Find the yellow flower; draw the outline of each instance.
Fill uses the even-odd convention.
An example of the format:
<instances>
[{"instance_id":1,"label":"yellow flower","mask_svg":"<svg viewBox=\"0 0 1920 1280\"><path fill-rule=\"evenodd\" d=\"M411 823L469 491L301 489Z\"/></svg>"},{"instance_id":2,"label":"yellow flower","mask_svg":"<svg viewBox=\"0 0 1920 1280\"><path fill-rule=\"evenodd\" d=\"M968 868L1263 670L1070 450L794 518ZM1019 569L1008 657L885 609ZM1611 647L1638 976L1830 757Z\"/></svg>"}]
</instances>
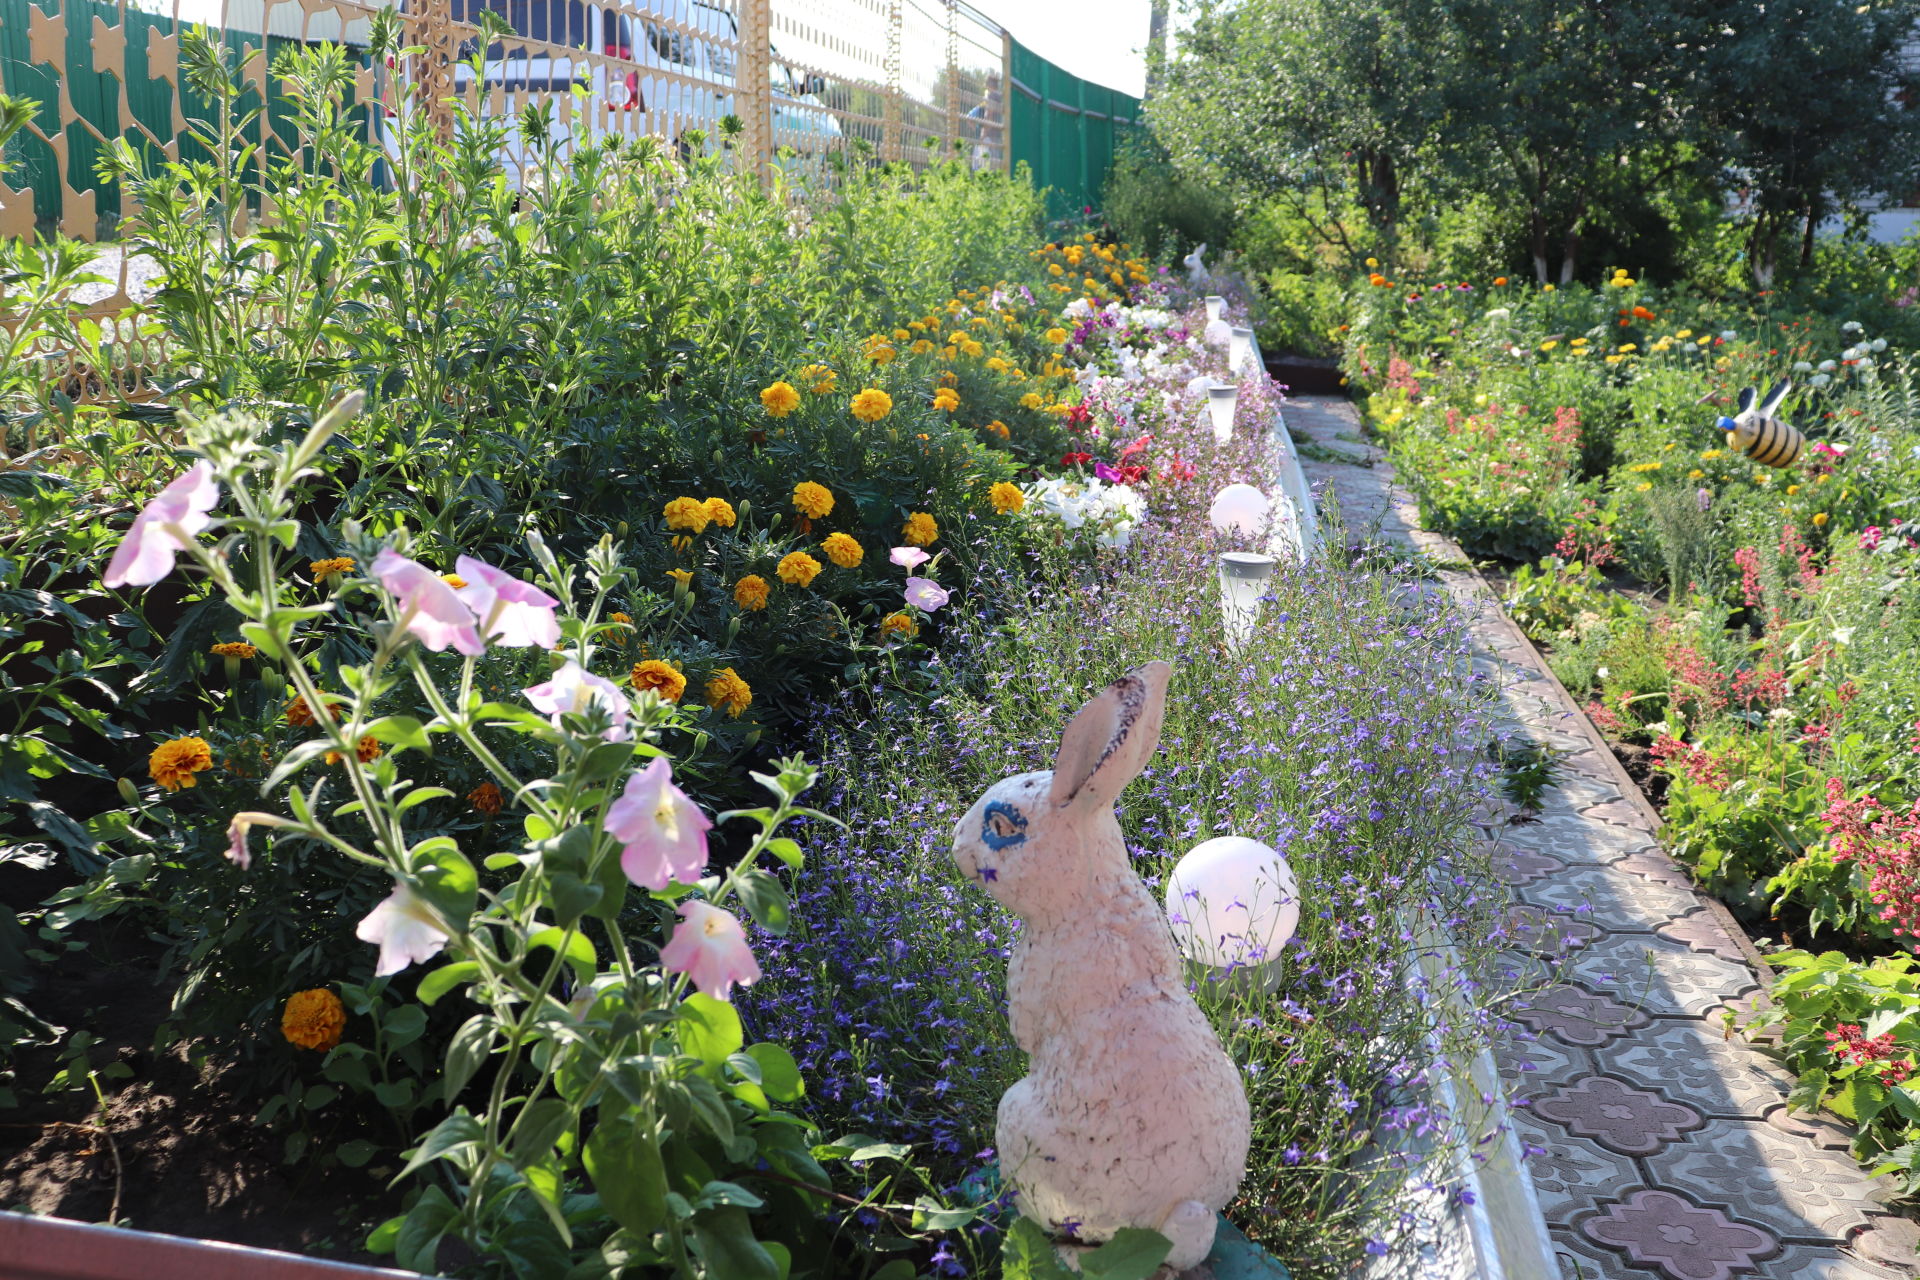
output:
<instances>
[{"instance_id":1,"label":"yellow flower","mask_svg":"<svg viewBox=\"0 0 1920 1280\"><path fill-rule=\"evenodd\" d=\"M1828 513L1824 512L1820 512L1815 514L1812 518L1812 523L1817 527L1822 527L1828 523L1829 519Z\"/></svg>"},{"instance_id":2,"label":"yellow flower","mask_svg":"<svg viewBox=\"0 0 1920 1280\"><path fill-rule=\"evenodd\" d=\"M1634 473L1646 473L1660 470L1664 464L1658 461L1630 465L1629 470Z\"/></svg>"},{"instance_id":3,"label":"yellow flower","mask_svg":"<svg viewBox=\"0 0 1920 1280\"><path fill-rule=\"evenodd\" d=\"M801 380L809 384L809 389L816 394L827 394L834 390L838 378L833 370L826 365L814 364L805 367L798 372Z\"/></svg>"},{"instance_id":4,"label":"yellow flower","mask_svg":"<svg viewBox=\"0 0 1920 1280\"><path fill-rule=\"evenodd\" d=\"M801 514L809 519L823 518L833 511L836 502L827 487L810 481L803 481L795 485L792 497L792 504Z\"/></svg>"},{"instance_id":5,"label":"yellow flower","mask_svg":"<svg viewBox=\"0 0 1920 1280\"><path fill-rule=\"evenodd\" d=\"M905 541L912 545L923 547L929 546L937 540L938 534L935 520L928 512L912 512L903 526L902 535Z\"/></svg>"},{"instance_id":6,"label":"yellow flower","mask_svg":"<svg viewBox=\"0 0 1920 1280\"><path fill-rule=\"evenodd\" d=\"M666 571L666 575L673 579L680 588L690 588L692 572L684 569L671 569Z\"/></svg>"},{"instance_id":7,"label":"yellow flower","mask_svg":"<svg viewBox=\"0 0 1920 1280\"><path fill-rule=\"evenodd\" d=\"M1689 471L1687 478L1691 481L1697 481L1704 477L1705 472L1697 467Z\"/></svg>"},{"instance_id":8,"label":"yellow flower","mask_svg":"<svg viewBox=\"0 0 1920 1280\"><path fill-rule=\"evenodd\" d=\"M703 503L708 519L714 524L723 528L731 528L736 524L737 514L730 502L723 498L709 497Z\"/></svg>"},{"instance_id":9,"label":"yellow flower","mask_svg":"<svg viewBox=\"0 0 1920 1280\"><path fill-rule=\"evenodd\" d=\"M1617 364L1627 357L1616 353L1605 356L1605 362L1611 364Z\"/></svg>"},{"instance_id":10,"label":"yellow flower","mask_svg":"<svg viewBox=\"0 0 1920 1280\"><path fill-rule=\"evenodd\" d=\"M1045 405L1045 398L1038 392L1030 391L1021 396L1020 403L1022 407L1032 410L1039 410Z\"/></svg>"},{"instance_id":11,"label":"yellow flower","mask_svg":"<svg viewBox=\"0 0 1920 1280\"><path fill-rule=\"evenodd\" d=\"M1555 291L1555 285L1551 283L1547 283L1542 286L1544 292L1550 292Z\"/></svg>"},{"instance_id":12,"label":"yellow flower","mask_svg":"<svg viewBox=\"0 0 1920 1280\"><path fill-rule=\"evenodd\" d=\"M933 350L933 344L929 339L921 338L913 342L910 349L913 354L925 354Z\"/></svg>"},{"instance_id":13,"label":"yellow flower","mask_svg":"<svg viewBox=\"0 0 1920 1280\"><path fill-rule=\"evenodd\" d=\"M254 658L257 653L255 646L244 642L227 642L213 644L209 650L213 655L225 658Z\"/></svg>"},{"instance_id":14,"label":"yellow flower","mask_svg":"<svg viewBox=\"0 0 1920 1280\"><path fill-rule=\"evenodd\" d=\"M958 344L961 352L971 358L976 358L984 354L984 346L976 340L968 337Z\"/></svg>"},{"instance_id":15,"label":"yellow flower","mask_svg":"<svg viewBox=\"0 0 1920 1280\"><path fill-rule=\"evenodd\" d=\"M1547 340L1541 344L1539 349L1543 352L1549 352L1555 349L1559 345L1557 340Z\"/></svg>"},{"instance_id":16,"label":"yellow flower","mask_svg":"<svg viewBox=\"0 0 1920 1280\"><path fill-rule=\"evenodd\" d=\"M1644 492L1649 491L1654 486L1649 482L1642 482L1635 486L1635 492Z\"/></svg>"},{"instance_id":17,"label":"yellow flower","mask_svg":"<svg viewBox=\"0 0 1920 1280\"><path fill-rule=\"evenodd\" d=\"M896 328L892 333L892 338L895 343L899 343L910 342L912 335L908 329L902 328Z\"/></svg>"},{"instance_id":18,"label":"yellow flower","mask_svg":"<svg viewBox=\"0 0 1920 1280\"><path fill-rule=\"evenodd\" d=\"M670 500L665 506L663 512L668 529L685 530L692 534L700 534L713 519L712 513L707 504L688 496L681 496Z\"/></svg>"},{"instance_id":19,"label":"yellow flower","mask_svg":"<svg viewBox=\"0 0 1920 1280\"><path fill-rule=\"evenodd\" d=\"M1576 347L1587 345L1589 340L1584 337L1577 337L1570 340L1570 345Z\"/></svg>"},{"instance_id":20,"label":"yellow flower","mask_svg":"<svg viewBox=\"0 0 1920 1280\"><path fill-rule=\"evenodd\" d=\"M777 575L784 583L805 588L821 571L822 567L819 561L804 552L795 551L783 556L776 569Z\"/></svg>"},{"instance_id":21,"label":"yellow flower","mask_svg":"<svg viewBox=\"0 0 1920 1280\"><path fill-rule=\"evenodd\" d=\"M938 411L952 412L959 407L960 402L957 392L950 388L943 387L936 392L933 401L933 408Z\"/></svg>"},{"instance_id":22,"label":"yellow flower","mask_svg":"<svg viewBox=\"0 0 1920 1280\"><path fill-rule=\"evenodd\" d=\"M1716 448L1703 451L1699 456L1702 461L1711 461L1716 460L1724 456L1724 450Z\"/></svg>"},{"instance_id":23,"label":"yellow flower","mask_svg":"<svg viewBox=\"0 0 1920 1280\"><path fill-rule=\"evenodd\" d=\"M983 429L1003 440L1010 439L1010 431L1006 424L996 419L986 425Z\"/></svg>"},{"instance_id":24,"label":"yellow flower","mask_svg":"<svg viewBox=\"0 0 1920 1280\"><path fill-rule=\"evenodd\" d=\"M792 412L799 404L800 398L795 388L785 381L777 381L759 393L760 399L766 412L776 418L783 418Z\"/></svg>"},{"instance_id":25,"label":"yellow flower","mask_svg":"<svg viewBox=\"0 0 1920 1280\"><path fill-rule=\"evenodd\" d=\"M339 1044L346 1024L346 1012L342 1001L333 991L326 989L311 989L298 992L291 996L284 1007L281 1023L283 1037L295 1046L318 1051L330 1050Z\"/></svg>"},{"instance_id":26,"label":"yellow flower","mask_svg":"<svg viewBox=\"0 0 1920 1280\"><path fill-rule=\"evenodd\" d=\"M1798 483L1790 484L1786 487L1786 493L1790 496L1798 493L1801 487Z\"/></svg>"},{"instance_id":27,"label":"yellow flower","mask_svg":"<svg viewBox=\"0 0 1920 1280\"><path fill-rule=\"evenodd\" d=\"M1065 274L1065 268L1059 263L1051 263L1048 267L1049 274L1057 277Z\"/></svg>"},{"instance_id":28,"label":"yellow flower","mask_svg":"<svg viewBox=\"0 0 1920 1280\"><path fill-rule=\"evenodd\" d=\"M1693 335L1692 329L1681 329L1672 336L1676 339L1681 340L1690 339Z\"/></svg>"},{"instance_id":29,"label":"yellow flower","mask_svg":"<svg viewBox=\"0 0 1920 1280\"><path fill-rule=\"evenodd\" d=\"M1016 513L1024 509L1026 497L1019 487L1009 482L1002 481L994 484L989 491L989 497L997 513L1002 514Z\"/></svg>"},{"instance_id":30,"label":"yellow flower","mask_svg":"<svg viewBox=\"0 0 1920 1280\"><path fill-rule=\"evenodd\" d=\"M706 694L710 705L716 709L726 711L729 716L737 719L752 702L752 692L750 686L729 666L717 670L706 684Z\"/></svg>"},{"instance_id":31,"label":"yellow flower","mask_svg":"<svg viewBox=\"0 0 1920 1280\"><path fill-rule=\"evenodd\" d=\"M1370 269L1376 268L1380 265L1378 259L1370 256L1365 261L1365 265Z\"/></svg>"},{"instance_id":32,"label":"yellow flower","mask_svg":"<svg viewBox=\"0 0 1920 1280\"><path fill-rule=\"evenodd\" d=\"M890 412L893 403L891 398L885 391L875 388L866 388L852 398L850 408L855 417L869 423L876 422L885 417Z\"/></svg>"},{"instance_id":33,"label":"yellow flower","mask_svg":"<svg viewBox=\"0 0 1920 1280\"><path fill-rule=\"evenodd\" d=\"M752 611L765 610L770 594L769 584L759 575L749 574L741 578L736 584L733 595L736 605L745 610Z\"/></svg>"},{"instance_id":34,"label":"yellow flower","mask_svg":"<svg viewBox=\"0 0 1920 1280\"><path fill-rule=\"evenodd\" d=\"M859 541L844 533L836 532L830 534L823 540L822 549L832 563L844 569L855 568L863 561L864 551Z\"/></svg>"},{"instance_id":35,"label":"yellow flower","mask_svg":"<svg viewBox=\"0 0 1920 1280\"><path fill-rule=\"evenodd\" d=\"M355 563L351 558L340 557L311 561L310 571L316 585L335 575L351 572L355 567Z\"/></svg>"},{"instance_id":36,"label":"yellow flower","mask_svg":"<svg viewBox=\"0 0 1920 1280\"><path fill-rule=\"evenodd\" d=\"M1043 336L1048 343L1055 345L1065 344L1069 336L1068 332L1063 328L1055 326L1046 330Z\"/></svg>"},{"instance_id":37,"label":"yellow flower","mask_svg":"<svg viewBox=\"0 0 1920 1280\"><path fill-rule=\"evenodd\" d=\"M909 639L918 634L918 623L906 612L897 612L884 617L879 625L883 640Z\"/></svg>"},{"instance_id":38,"label":"yellow flower","mask_svg":"<svg viewBox=\"0 0 1920 1280\"><path fill-rule=\"evenodd\" d=\"M652 690L665 700L677 703L684 693L687 682L686 677L670 663L657 659L647 659L635 664L630 674L632 688L636 691Z\"/></svg>"},{"instance_id":39,"label":"yellow flower","mask_svg":"<svg viewBox=\"0 0 1920 1280\"><path fill-rule=\"evenodd\" d=\"M1631 343L1621 344L1618 350L1623 353L1629 353L1637 350L1637 344Z\"/></svg>"},{"instance_id":40,"label":"yellow flower","mask_svg":"<svg viewBox=\"0 0 1920 1280\"><path fill-rule=\"evenodd\" d=\"M196 786L195 773L213 767L209 744L199 736L189 736L168 741L155 748L149 758L150 777L169 792Z\"/></svg>"}]
</instances>

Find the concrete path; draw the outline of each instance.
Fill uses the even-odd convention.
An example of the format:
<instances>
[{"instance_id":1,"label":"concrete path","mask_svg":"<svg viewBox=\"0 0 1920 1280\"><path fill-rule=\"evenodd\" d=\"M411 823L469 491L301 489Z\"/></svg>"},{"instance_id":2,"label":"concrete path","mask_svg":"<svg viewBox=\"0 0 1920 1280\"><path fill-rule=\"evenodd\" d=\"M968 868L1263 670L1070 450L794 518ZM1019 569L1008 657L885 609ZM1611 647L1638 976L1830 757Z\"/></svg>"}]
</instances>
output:
<instances>
[{"instance_id":1,"label":"concrete path","mask_svg":"<svg viewBox=\"0 0 1920 1280\"><path fill-rule=\"evenodd\" d=\"M1787 1113L1790 1074L1725 1026L1724 1010L1748 1013L1767 985L1761 959L1719 903L1698 892L1659 844L1657 817L1475 573L1447 570L1440 577L1471 618L1478 668L1498 683L1503 734L1522 734L1566 753L1538 820L1518 825L1493 817L1484 831L1513 896L1508 918L1520 948L1562 980L1534 996L1518 1016L1535 1037L1500 1064L1516 1095L1515 1119L1566 1280L1735 1280L1879 1280L1920 1275L1920 1229L1887 1209L1888 1191L1848 1155L1845 1129L1820 1117ZM1325 516L1336 500L1350 537L1373 531L1428 551L1441 563L1462 563L1457 546L1419 528L1416 508L1378 449L1360 443L1356 410L1342 398L1304 397L1288 402L1283 416L1303 454Z\"/></svg>"}]
</instances>

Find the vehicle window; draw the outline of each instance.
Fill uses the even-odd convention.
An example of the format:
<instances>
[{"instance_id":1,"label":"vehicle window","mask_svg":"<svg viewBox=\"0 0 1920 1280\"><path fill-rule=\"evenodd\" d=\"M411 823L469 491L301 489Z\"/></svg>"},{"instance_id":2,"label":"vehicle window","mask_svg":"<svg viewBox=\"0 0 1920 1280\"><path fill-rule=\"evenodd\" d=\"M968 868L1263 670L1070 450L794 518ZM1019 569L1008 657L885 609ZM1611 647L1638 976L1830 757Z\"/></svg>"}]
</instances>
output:
<instances>
[{"instance_id":1,"label":"vehicle window","mask_svg":"<svg viewBox=\"0 0 1920 1280\"><path fill-rule=\"evenodd\" d=\"M475 23L483 10L502 16L515 33L527 39L580 48L589 48L593 25L584 0L451 0L450 11L456 21Z\"/></svg>"},{"instance_id":2,"label":"vehicle window","mask_svg":"<svg viewBox=\"0 0 1920 1280\"><path fill-rule=\"evenodd\" d=\"M683 35L649 22L646 28L648 43L659 56L670 61L683 64L687 62L686 49Z\"/></svg>"}]
</instances>

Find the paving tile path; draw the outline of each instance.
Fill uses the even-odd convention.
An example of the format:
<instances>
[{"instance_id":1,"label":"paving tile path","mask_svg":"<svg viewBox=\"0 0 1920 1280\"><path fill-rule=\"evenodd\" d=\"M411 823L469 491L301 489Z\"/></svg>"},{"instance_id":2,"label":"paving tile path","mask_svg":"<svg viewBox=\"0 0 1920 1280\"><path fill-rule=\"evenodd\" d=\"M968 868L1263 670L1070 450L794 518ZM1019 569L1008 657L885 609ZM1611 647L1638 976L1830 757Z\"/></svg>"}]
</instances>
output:
<instances>
[{"instance_id":1,"label":"paving tile path","mask_svg":"<svg viewBox=\"0 0 1920 1280\"><path fill-rule=\"evenodd\" d=\"M1845 1130L1821 1118L1786 1111L1791 1075L1725 1025L1724 1011L1749 1012L1767 984L1761 960L1721 905L1696 890L1659 844L1657 818L1476 574L1443 570L1441 580L1471 618L1476 663L1500 690L1499 727L1566 752L1538 820L1518 825L1492 815L1483 829L1513 896L1508 918L1519 948L1552 962L1558 983L1534 995L1518 1016L1534 1035L1501 1062L1519 1103L1514 1113L1565 1280L1736 1280L1872 1280L1920 1276L1920 1228L1887 1208L1888 1194L1848 1153ZM1361 442L1356 410L1342 398L1304 396L1287 403L1284 419L1302 450L1308 480L1355 534L1370 531L1432 552L1441 563L1463 562L1454 544L1419 528L1416 508L1379 450Z\"/></svg>"}]
</instances>

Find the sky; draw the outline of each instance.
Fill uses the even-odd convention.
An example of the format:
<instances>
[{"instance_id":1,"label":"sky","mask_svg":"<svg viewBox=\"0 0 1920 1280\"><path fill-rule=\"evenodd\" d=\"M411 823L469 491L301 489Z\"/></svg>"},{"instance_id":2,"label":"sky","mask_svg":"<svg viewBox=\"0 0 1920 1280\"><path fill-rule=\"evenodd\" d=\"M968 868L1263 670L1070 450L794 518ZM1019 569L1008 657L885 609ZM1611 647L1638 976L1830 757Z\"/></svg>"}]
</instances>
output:
<instances>
[{"instance_id":1,"label":"sky","mask_svg":"<svg viewBox=\"0 0 1920 1280\"><path fill-rule=\"evenodd\" d=\"M974 7L1009 30L1018 42L1074 75L1139 97L1145 90L1145 58L1150 12L1150 0L969 0Z\"/></svg>"}]
</instances>

